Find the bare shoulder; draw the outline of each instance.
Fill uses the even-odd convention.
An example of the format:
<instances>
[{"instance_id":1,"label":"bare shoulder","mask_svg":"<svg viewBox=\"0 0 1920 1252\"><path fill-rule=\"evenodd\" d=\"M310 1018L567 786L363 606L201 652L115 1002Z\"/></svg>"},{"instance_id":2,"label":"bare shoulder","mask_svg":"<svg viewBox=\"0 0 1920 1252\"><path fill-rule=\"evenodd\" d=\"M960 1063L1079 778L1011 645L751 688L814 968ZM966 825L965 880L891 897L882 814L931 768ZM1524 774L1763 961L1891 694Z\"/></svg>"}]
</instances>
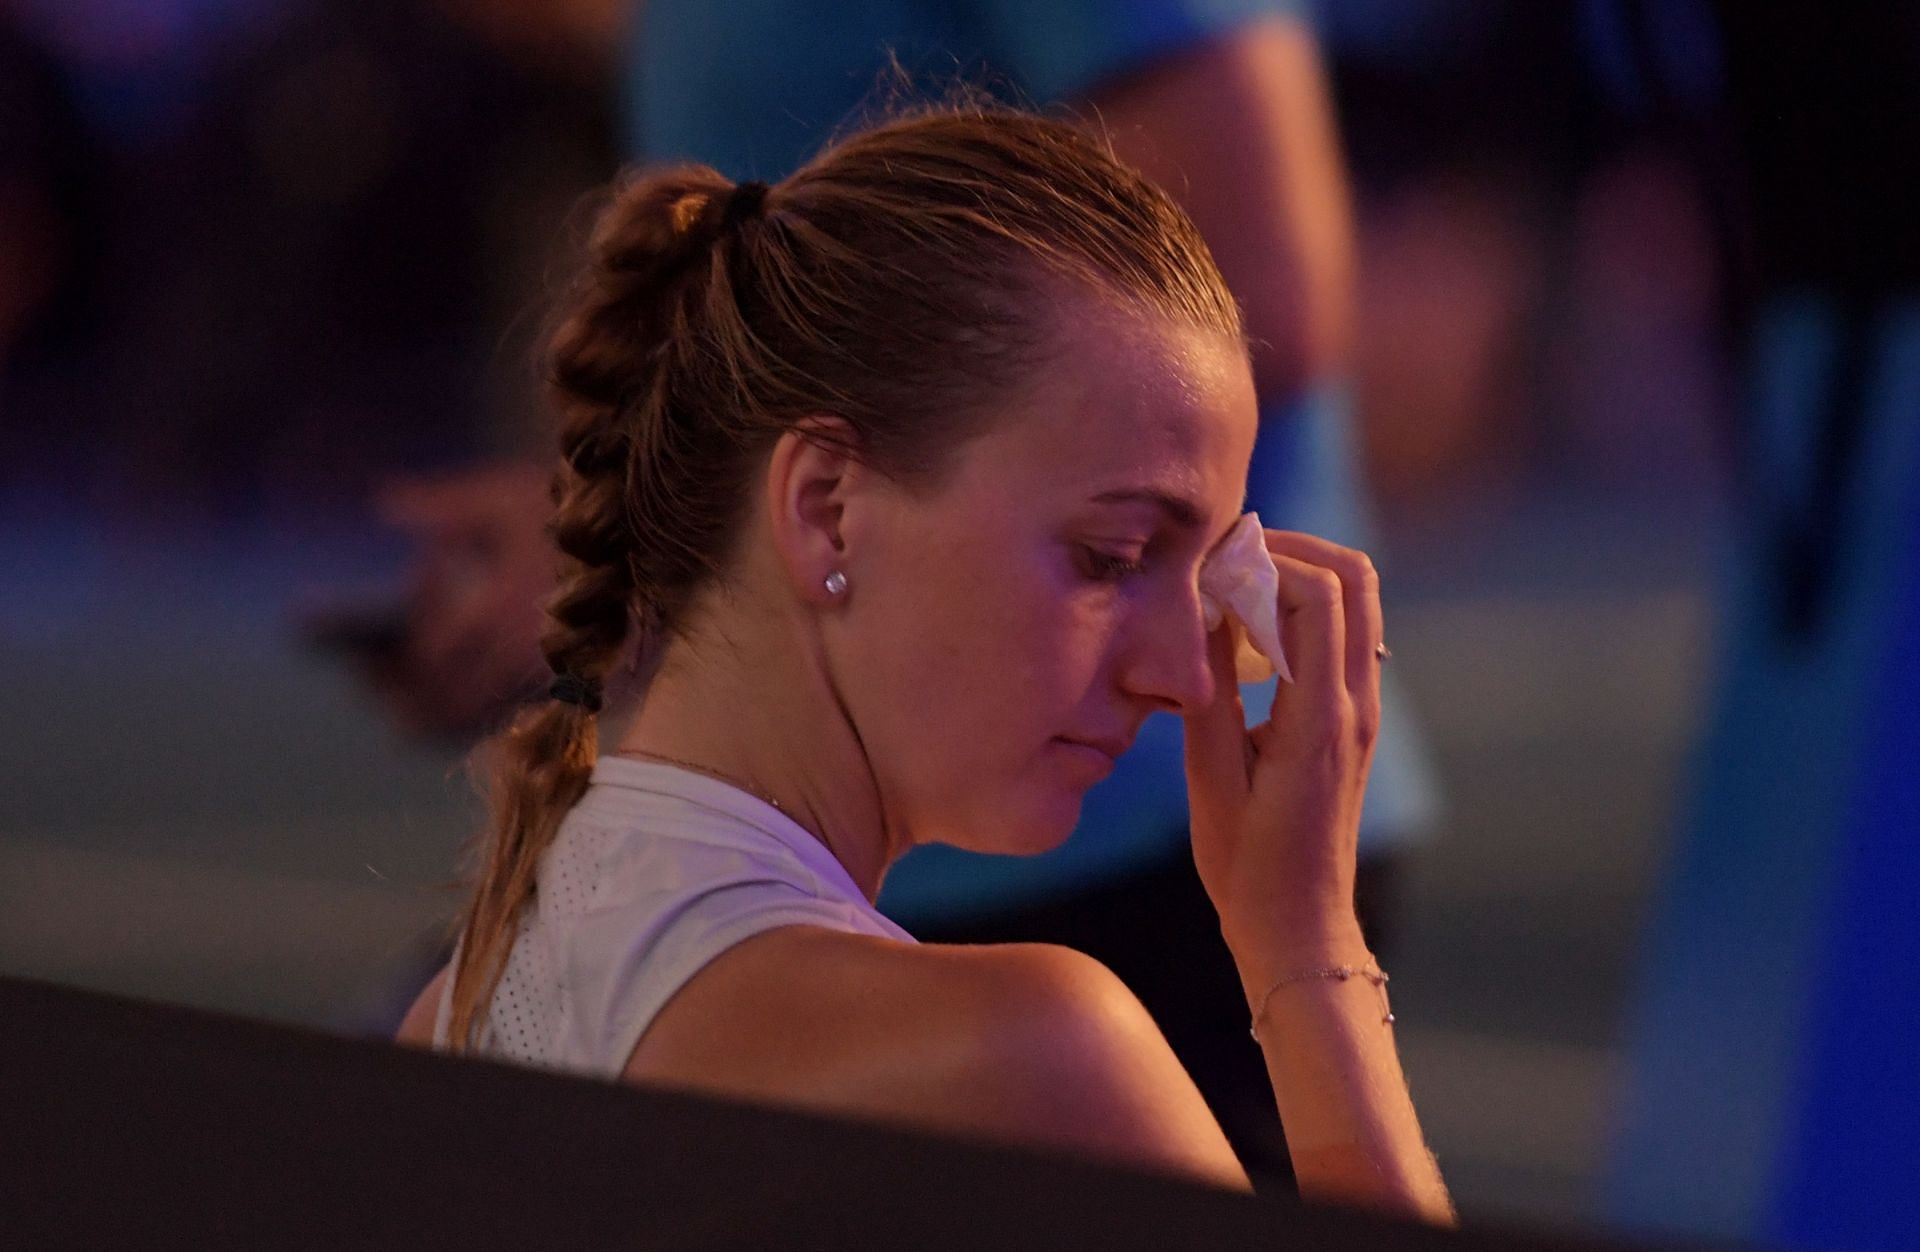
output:
<instances>
[{"instance_id":1,"label":"bare shoulder","mask_svg":"<svg viewBox=\"0 0 1920 1252\"><path fill-rule=\"evenodd\" d=\"M429 982L412 1004L396 1033L396 1042L413 1047L430 1048L442 990L450 974L450 967L443 967Z\"/></svg>"},{"instance_id":2,"label":"bare shoulder","mask_svg":"<svg viewBox=\"0 0 1920 1252\"><path fill-rule=\"evenodd\" d=\"M1245 1187L1245 1176L1201 1097L1138 999L1104 966L1073 950L1050 945L915 945L809 927L786 927L744 942L707 966L663 1010L629 1061L626 1077L893 1121L972 1137L1055 1147Z\"/></svg>"}]
</instances>

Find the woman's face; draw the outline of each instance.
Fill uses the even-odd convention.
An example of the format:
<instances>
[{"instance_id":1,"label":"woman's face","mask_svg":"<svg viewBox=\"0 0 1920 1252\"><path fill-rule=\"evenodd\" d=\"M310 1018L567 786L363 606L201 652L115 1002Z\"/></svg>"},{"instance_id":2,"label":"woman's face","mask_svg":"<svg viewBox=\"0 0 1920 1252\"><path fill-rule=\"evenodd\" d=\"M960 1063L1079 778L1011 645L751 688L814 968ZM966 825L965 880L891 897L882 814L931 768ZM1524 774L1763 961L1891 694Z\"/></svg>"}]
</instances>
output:
<instances>
[{"instance_id":1,"label":"woman's face","mask_svg":"<svg viewBox=\"0 0 1920 1252\"><path fill-rule=\"evenodd\" d=\"M1256 408L1249 366L1240 345L1208 332L1092 309L1062 335L1062 350L981 436L963 447L938 491L881 490L845 518L847 603L826 640L837 683L872 764L887 815L916 843L943 842L981 851L1035 853L1055 846L1072 832L1085 791L1108 774L1150 712L1183 711L1212 697L1197 584L1199 563L1239 514L1255 434Z\"/></svg>"}]
</instances>

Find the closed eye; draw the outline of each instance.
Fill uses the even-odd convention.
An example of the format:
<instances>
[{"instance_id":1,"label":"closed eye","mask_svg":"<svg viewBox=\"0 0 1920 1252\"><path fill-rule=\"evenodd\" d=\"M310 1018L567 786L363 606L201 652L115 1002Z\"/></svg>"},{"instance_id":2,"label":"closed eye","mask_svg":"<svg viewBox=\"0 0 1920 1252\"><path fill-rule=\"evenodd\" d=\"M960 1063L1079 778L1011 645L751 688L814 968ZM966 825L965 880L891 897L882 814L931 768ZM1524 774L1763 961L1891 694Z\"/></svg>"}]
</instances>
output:
<instances>
[{"instance_id":1,"label":"closed eye","mask_svg":"<svg viewBox=\"0 0 1920 1252\"><path fill-rule=\"evenodd\" d=\"M1117 555L1083 545L1079 547L1083 575L1095 581L1104 582L1117 582L1146 571L1142 559Z\"/></svg>"}]
</instances>

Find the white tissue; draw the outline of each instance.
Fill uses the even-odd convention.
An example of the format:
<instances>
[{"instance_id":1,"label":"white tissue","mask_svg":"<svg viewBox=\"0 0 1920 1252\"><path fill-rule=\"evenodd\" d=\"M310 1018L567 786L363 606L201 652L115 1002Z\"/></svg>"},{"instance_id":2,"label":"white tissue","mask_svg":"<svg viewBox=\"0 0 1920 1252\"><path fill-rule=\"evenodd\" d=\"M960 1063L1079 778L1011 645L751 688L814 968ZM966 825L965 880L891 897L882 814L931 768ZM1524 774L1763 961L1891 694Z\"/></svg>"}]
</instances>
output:
<instances>
[{"instance_id":1,"label":"white tissue","mask_svg":"<svg viewBox=\"0 0 1920 1252\"><path fill-rule=\"evenodd\" d=\"M1208 631L1216 630L1225 615L1233 619L1236 676L1240 683L1261 683L1276 673L1290 685L1293 680L1281 643L1278 615L1278 575L1264 541L1264 530L1256 513L1245 513L1200 567L1199 590Z\"/></svg>"}]
</instances>

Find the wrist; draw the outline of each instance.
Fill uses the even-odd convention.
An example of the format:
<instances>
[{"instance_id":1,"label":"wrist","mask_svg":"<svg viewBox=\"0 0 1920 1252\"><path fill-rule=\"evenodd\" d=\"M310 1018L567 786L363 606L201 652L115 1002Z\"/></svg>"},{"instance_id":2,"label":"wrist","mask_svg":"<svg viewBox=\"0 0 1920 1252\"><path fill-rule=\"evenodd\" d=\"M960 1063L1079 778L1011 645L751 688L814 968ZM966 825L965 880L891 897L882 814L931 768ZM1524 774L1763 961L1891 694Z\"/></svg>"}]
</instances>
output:
<instances>
[{"instance_id":1,"label":"wrist","mask_svg":"<svg viewBox=\"0 0 1920 1252\"><path fill-rule=\"evenodd\" d=\"M1358 968L1369 965L1374 959L1355 915L1349 907L1343 916L1336 915L1318 919L1313 923L1264 928L1258 933L1224 933L1250 1005L1277 981L1308 970L1346 965Z\"/></svg>"},{"instance_id":2,"label":"wrist","mask_svg":"<svg viewBox=\"0 0 1920 1252\"><path fill-rule=\"evenodd\" d=\"M1313 989L1336 992L1350 984L1370 986L1379 996L1378 1008L1382 1025L1392 1025L1395 1019L1386 989L1391 977L1370 958L1362 965L1345 964L1302 970L1276 980L1250 1006L1250 1034L1256 1042L1265 1043L1261 1025L1272 1009L1275 1016L1281 1015L1274 1002L1291 991Z\"/></svg>"}]
</instances>

